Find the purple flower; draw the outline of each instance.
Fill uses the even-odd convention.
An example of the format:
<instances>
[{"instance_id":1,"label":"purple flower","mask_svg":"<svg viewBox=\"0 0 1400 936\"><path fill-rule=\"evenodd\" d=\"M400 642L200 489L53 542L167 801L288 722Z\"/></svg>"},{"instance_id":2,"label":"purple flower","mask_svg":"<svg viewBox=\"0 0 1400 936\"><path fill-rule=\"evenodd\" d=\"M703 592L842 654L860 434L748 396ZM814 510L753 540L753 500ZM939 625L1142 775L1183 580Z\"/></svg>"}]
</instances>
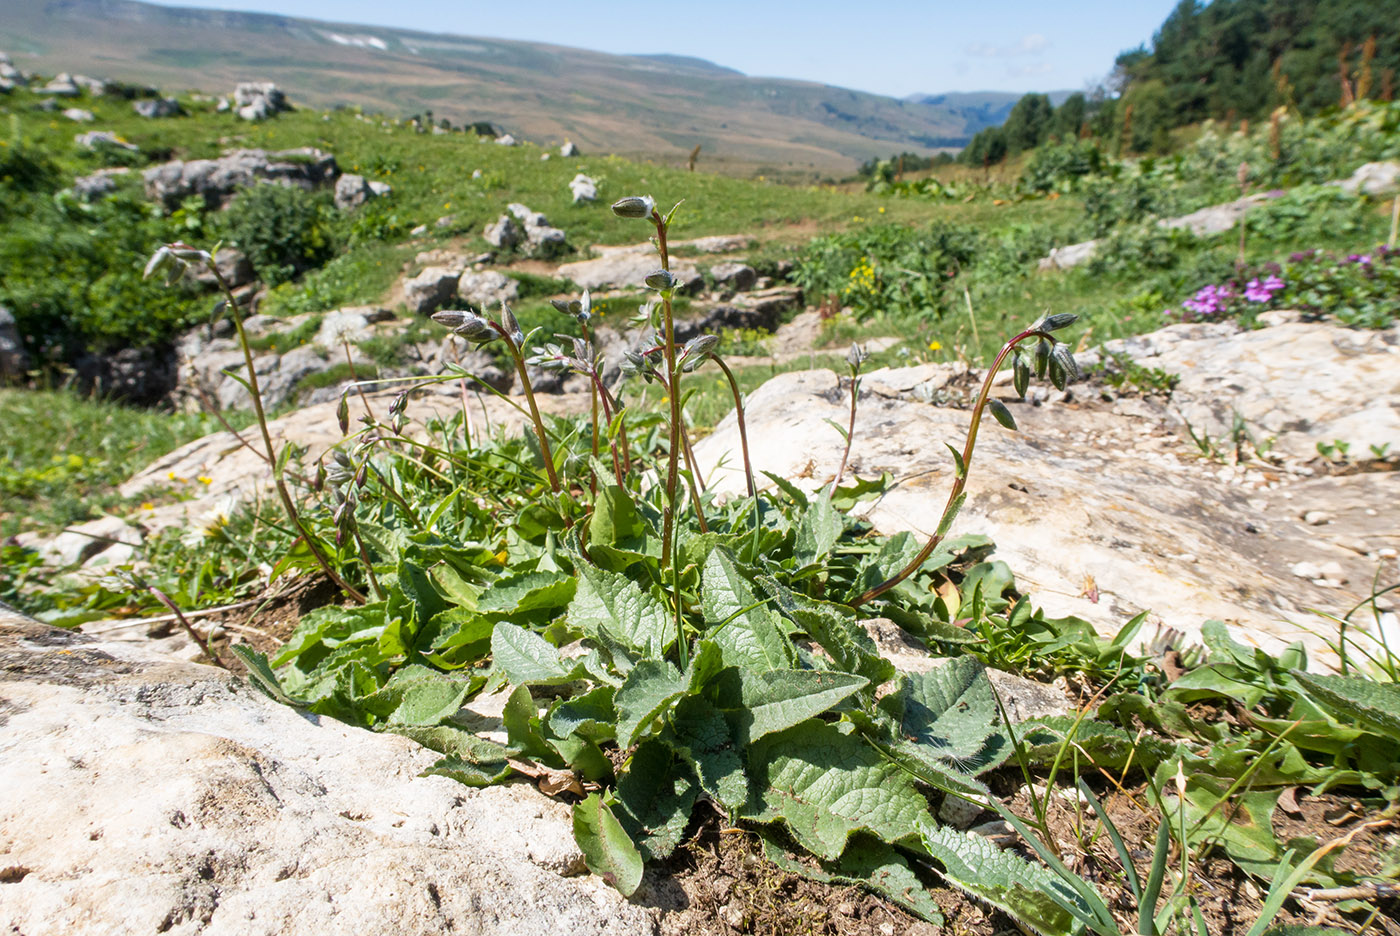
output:
<instances>
[{"instance_id":1,"label":"purple flower","mask_svg":"<svg viewBox=\"0 0 1400 936\"><path fill-rule=\"evenodd\" d=\"M1352 254L1347 257L1349 262L1365 265L1369 265L1371 263L1371 259L1370 255L1358 254Z\"/></svg>"},{"instance_id":2,"label":"purple flower","mask_svg":"<svg viewBox=\"0 0 1400 936\"><path fill-rule=\"evenodd\" d=\"M1285 288L1285 283L1278 275L1269 275L1263 284L1263 288L1272 292Z\"/></svg>"}]
</instances>

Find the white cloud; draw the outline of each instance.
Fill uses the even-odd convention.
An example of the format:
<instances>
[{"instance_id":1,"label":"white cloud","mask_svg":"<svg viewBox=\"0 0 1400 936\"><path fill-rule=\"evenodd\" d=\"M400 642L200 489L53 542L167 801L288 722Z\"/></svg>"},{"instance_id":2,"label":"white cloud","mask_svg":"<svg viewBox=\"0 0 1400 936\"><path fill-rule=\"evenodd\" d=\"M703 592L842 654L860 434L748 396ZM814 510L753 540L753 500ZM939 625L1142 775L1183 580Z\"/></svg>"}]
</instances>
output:
<instances>
[{"instance_id":1,"label":"white cloud","mask_svg":"<svg viewBox=\"0 0 1400 936\"><path fill-rule=\"evenodd\" d=\"M969 44L964 50L967 54L978 57L995 58L1013 57L1038 54L1050 48L1051 43L1044 35L1036 33L1026 35L1012 45L1000 46L985 42Z\"/></svg>"}]
</instances>

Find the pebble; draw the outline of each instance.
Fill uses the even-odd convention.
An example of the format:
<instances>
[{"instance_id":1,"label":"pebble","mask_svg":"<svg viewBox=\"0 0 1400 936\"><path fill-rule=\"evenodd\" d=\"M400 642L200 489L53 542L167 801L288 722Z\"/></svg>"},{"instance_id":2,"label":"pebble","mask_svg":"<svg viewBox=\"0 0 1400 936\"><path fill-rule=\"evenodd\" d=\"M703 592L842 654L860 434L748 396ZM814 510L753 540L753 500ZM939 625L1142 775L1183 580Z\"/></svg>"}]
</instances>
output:
<instances>
[{"instance_id":1,"label":"pebble","mask_svg":"<svg viewBox=\"0 0 1400 936\"><path fill-rule=\"evenodd\" d=\"M1305 513L1302 519L1308 525L1315 526L1319 526L1327 524L1331 522L1331 515L1321 510L1313 510Z\"/></svg>"}]
</instances>

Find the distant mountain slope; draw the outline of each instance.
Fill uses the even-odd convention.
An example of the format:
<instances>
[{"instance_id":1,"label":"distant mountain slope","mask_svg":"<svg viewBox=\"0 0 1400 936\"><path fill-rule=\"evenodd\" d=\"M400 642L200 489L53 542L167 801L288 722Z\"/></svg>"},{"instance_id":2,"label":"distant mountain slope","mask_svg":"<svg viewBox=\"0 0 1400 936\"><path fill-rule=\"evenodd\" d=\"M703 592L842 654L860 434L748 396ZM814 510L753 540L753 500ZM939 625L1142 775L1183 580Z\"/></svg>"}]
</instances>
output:
<instances>
[{"instance_id":1,"label":"distant mountain slope","mask_svg":"<svg viewBox=\"0 0 1400 936\"><path fill-rule=\"evenodd\" d=\"M926 106L944 108L963 121L971 134L990 126L999 126L1004 123L1015 103L1023 96L1019 93L988 91L984 92L952 92L937 94L918 94L909 96L905 100ZM1067 90L1046 92L1052 104L1058 106L1075 92Z\"/></svg>"},{"instance_id":2,"label":"distant mountain slope","mask_svg":"<svg viewBox=\"0 0 1400 936\"><path fill-rule=\"evenodd\" d=\"M297 102L318 106L356 104L398 116L430 110L455 122L488 120L518 136L545 143L572 139L587 151L678 158L700 143L704 159L833 171L898 150L924 151L961 144L986 123L953 106L921 100L901 100L809 82L749 77L706 61L673 55L614 55L536 43L475 38L315 21L275 15L171 8L124 0L0 0L0 45L22 69L51 73L62 70L216 93L230 91L237 80L273 80Z\"/></svg>"}]
</instances>

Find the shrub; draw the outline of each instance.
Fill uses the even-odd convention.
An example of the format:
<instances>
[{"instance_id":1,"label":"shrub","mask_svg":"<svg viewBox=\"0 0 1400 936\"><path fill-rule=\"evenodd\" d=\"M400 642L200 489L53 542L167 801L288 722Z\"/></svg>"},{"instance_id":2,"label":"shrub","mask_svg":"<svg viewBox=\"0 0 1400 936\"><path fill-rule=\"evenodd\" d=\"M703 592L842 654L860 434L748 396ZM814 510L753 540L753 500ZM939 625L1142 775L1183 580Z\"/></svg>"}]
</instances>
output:
<instances>
[{"instance_id":1,"label":"shrub","mask_svg":"<svg viewBox=\"0 0 1400 936\"><path fill-rule=\"evenodd\" d=\"M261 184L244 191L233 200L224 217L227 235L248 257L259 277L272 287L289 281L306 271L321 266L335 253L337 239L334 232L335 212L330 194L326 192L310 192L299 188L270 184Z\"/></svg>"}]
</instances>

